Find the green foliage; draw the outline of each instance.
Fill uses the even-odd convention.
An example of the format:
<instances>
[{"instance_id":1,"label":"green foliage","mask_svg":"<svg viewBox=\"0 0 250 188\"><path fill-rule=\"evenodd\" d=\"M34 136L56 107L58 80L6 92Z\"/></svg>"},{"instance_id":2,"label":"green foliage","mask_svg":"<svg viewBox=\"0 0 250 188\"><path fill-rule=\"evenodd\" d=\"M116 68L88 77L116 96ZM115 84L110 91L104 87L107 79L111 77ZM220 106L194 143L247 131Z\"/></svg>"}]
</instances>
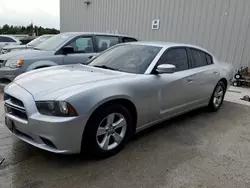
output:
<instances>
[{"instance_id":1,"label":"green foliage","mask_svg":"<svg viewBox=\"0 0 250 188\"><path fill-rule=\"evenodd\" d=\"M60 31L56 29L52 28L44 28L40 26L40 27L35 25L34 27L33 24L26 26L27 27L22 26L18 26L8 25L6 24L1 27L0 28L0 34L25 34L32 35L32 33L34 33L38 34L38 36L45 34L58 34Z\"/></svg>"}]
</instances>

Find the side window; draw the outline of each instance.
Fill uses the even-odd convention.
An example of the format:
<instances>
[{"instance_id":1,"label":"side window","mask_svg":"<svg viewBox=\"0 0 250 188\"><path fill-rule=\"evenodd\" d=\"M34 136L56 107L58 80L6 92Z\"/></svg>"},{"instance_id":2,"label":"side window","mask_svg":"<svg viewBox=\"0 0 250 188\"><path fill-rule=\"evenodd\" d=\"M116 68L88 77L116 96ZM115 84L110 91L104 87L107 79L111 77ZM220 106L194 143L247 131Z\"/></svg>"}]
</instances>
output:
<instances>
[{"instance_id":1,"label":"side window","mask_svg":"<svg viewBox=\"0 0 250 188\"><path fill-rule=\"evenodd\" d=\"M209 65L213 64L213 60L211 56L207 54L206 55L207 64Z\"/></svg>"},{"instance_id":2,"label":"side window","mask_svg":"<svg viewBox=\"0 0 250 188\"><path fill-rule=\"evenodd\" d=\"M92 53L93 51L93 44L92 37L82 37L78 38L71 42L68 46L70 46L74 48L74 52L77 53Z\"/></svg>"},{"instance_id":3,"label":"side window","mask_svg":"<svg viewBox=\"0 0 250 188\"><path fill-rule=\"evenodd\" d=\"M99 52L101 52L119 43L119 37L113 36L96 36L97 46L98 53Z\"/></svg>"},{"instance_id":4,"label":"side window","mask_svg":"<svg viewBox=\"0 0 250 188\"><path fill-rule=\"evenodd\" d=\"M0 35L0 42L8 42L8 38L6 37L1 37Z\"/></svg>"},{"instance_id":5,"label":"side window","mask_svg":"<svg viewBox=\"0 0 250 188\"><path fill-rule=\"evenodd\" d=\"M176 66L176 71L180 71L187 70L188 68L188 59L187 52L185 48L175 48L173 49L167 50L167 51L163 53L163 54L159 60L158 65L165 64L171 64Z\"/></svg>"},{"instance_id":6,"label":"side window","mask_svg":"<svg viewBox=\"0 0 250 188\"><path fill-rule=\"evenodd\" d=\"M207 64L206 54L203 52L198 50L192 49L191 48L192 58L192 62L193 66L191 67L195 68L200 67L208 65Z\"/></svg>"},{"instance_id":7,"label":"side window","mask_svg":"<svg viewBox=\"0 0 250 188\"><path fill-rule=\"evenodd\" d=\"M9 37L7 38L8 42L17 42L15 40Z\"/></svg>"},{"instance_id":8,"label":"side window","mask_svg":"<svg viewBox=\"0 0 250 188\"><path fill-rule=\"evenodd\" d=\"M137 40L133 38L127 37L123 37L122 41L124 42L122 43L132 42L136 42Z\"/></svg>"}]
</instances>

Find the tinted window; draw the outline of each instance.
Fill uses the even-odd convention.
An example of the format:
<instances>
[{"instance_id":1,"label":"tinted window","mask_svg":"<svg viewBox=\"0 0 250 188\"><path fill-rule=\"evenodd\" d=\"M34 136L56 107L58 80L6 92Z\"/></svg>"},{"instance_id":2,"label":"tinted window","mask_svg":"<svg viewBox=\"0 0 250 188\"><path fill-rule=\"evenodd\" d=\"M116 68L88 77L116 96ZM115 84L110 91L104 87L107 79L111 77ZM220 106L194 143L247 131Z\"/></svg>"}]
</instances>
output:
<instances>
[{"instance_id":1,"label":"tinted window","mask_svg":"<svg viewBox=\"0 0 250 188\"><path fill-rule=\"evenodd\" d=\"M74 40L69 44L66 46L72 46L74 48L74 52L77 53L92 53L93 51L93 46L92 37L81 37L79 38L78 38Z\"/></svg>"},{"instance_id":2,"label":"tinted window","mask_svg":"<svg viewBox=\"0 0 250 188\"><path fill-rule=\"evenodd\" d=\"M188 58L187 54L186 49L182 48L173 48L175 49L166 50L168 51L164 52L160 59L158 63L158 65L165 64L171 64L176 66L176 71L180 71L187 70L188 68Z\"/></svg>"},{"instance_id":3,"label":"tinted window","mask_svg":"<svg viewBox=\"0 0 250 188\"><path fill-rule=\"evenodd\" d=\"M115 36L96 36L97 44L97 48L98 52L101 52L119 43L119 38Z\"/></svg>"},{"instance_id":4,"label":"tinted window","mask_svg":"<svg viewBox=\"0 0 250 188\"><path fill-rule=\"evenodd\" d=\"M7 37L8 42L17 42L15 40L9 37Z\"/></svg>"},{"instance_id":5,"label":"tinted window","mask_svg":"<svg viewBox=\"0 0 250 188\"><path fill-rule=\"evenodd\" d=\"M136 42L137 40L133 38L128 37L124 37L123 40L124 43L131 42Z\"/></svg>"},{"instance_id":6,"label":"tinted window","mask_svg":"<svg viewBox=\"0 0 250 188\"><path fill-rule=\"evenodd\" d=\"M206 54L203 52L198 50L192 49L191 48L192 57L192 61L193 67L196 67L194 68L199 67L206 66L207 64Z\"/></svg>"},{"instance_id":7,"label":"tinted window","mask_svg":"<svg viewBox=\"0 0 250 188\"><path fill-rule=\"evenodd\" d=\"M133 45L126 44L122 45L116 46L108 50L99 56L87 65L94 66L104 66L119 70L119 71L133 73L140 74L144 74L148 67L154 59L161 49L161 47L150 46L142 45Z\"/></svg>"},{"instance_id":8,"label":"tinted window","mask_svg":"<svg viewBox=\"0 0 250 188\"><path fill-rule=\"evenodd\" d=\"M7 37L1 37L0 35L0 42L9 42Z\"/></svg>"},{"instance_id":9,"label":"tinted window","mask_svg":"<svg viewBox=\"0 0 250 188\"><path fill-rule=\"evenodd\" d=\"M213 61L211 56L207 54L206 55L207 64L209 65L213 64Z\"/></svg>"}]
</instances>

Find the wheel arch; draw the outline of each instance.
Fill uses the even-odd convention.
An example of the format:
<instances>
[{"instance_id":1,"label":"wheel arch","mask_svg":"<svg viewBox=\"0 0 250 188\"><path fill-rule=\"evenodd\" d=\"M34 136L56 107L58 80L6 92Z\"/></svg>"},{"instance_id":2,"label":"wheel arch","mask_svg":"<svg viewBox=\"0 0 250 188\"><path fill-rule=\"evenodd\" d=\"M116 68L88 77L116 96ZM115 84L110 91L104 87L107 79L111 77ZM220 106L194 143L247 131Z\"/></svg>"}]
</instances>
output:
<instances>
[{"instance_id":1,"label":"wheel arch","mask_svg":"<svg viewBox=\"0 0 250 188\"><path fill-rule=\"evenodd\" d=\"M118 98L114 98L106 100L96 106L91 112L88 120L87 123L87 125L89 121L94 114L95 113L102 108L106 107L106 106L114 104L118 104L126 108L129 112L133 119L133 126L136 127L137 123L137 109L135 105L132 101L127 98L120 97Z\"/></svg>"}]
</instances>

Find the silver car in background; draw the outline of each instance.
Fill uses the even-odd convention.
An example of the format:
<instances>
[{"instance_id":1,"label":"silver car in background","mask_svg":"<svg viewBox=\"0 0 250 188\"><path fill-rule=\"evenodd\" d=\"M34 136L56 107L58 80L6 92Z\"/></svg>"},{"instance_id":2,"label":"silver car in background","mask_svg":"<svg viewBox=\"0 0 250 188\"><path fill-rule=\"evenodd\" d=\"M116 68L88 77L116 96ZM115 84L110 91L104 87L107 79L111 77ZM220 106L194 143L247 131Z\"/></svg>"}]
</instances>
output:
<instances>
[{"instance_id":1,"label":"silver car in background","mask_svg":"<svg viewBox=\"0 0 250 188\"><path fill-rule=\"evenodd\" d=\"M39 44L45 41L55 35L43 35L41 36L40 36L31 41L25 45L18 44L14 45L8 45L4 47L0 50L0 55L3 54L10 53L8 52L19 50L29 49L33 49L35 47Z\"/></svg>"},{"instance_id":2,"label":"silver car in background","mask_svg":"<svg viewBox=\"0 0 250 188\"><path fill-rule=\"evenodd\" d=\"M14 51L12 52L0 55L0 87L4 87L9 83L16 77L22 73L41 68L53 66L70 64L83 63L87 61L92 57L97 55L103 51L119 43L124 43L138 40L136 38L124 35L103 33L77 32L66 32L54 36L36 46L35 48L31 49Z\"/></svg>"},{"instance_id":3,"label":"silver car in background","mask_svg":"<svg viewBox=\"0 0 250 188\"><path fill-rule=\"evenodd\" d=\"M224 96L233 76L233 68L228 64L221 64L207 51L198 47L184 44L166 43L139 42L116 45L88 62L88 65L80 64L52 67L33 71L18 76L12 83L5 87L4 94L6 124L11 131L22 140L36 147L55 153L78 153L82 151L93 154L98 157L107 157L120 151L133 134L172 117L182 114L194 109L207 106L213 111L217 111L223 102Z\"/></svg>"},{"instance_id":4,"label":"silver car in background","mask_svg":"<svg viewBox=\"0 0 250 188\"><path fill-rule=\"evenodd\" d=\"M0 35L0 51L4 46L11 45L20 45L21 43L18 39L12 36L6 35Z\"/></svg>"}]
</instances>

